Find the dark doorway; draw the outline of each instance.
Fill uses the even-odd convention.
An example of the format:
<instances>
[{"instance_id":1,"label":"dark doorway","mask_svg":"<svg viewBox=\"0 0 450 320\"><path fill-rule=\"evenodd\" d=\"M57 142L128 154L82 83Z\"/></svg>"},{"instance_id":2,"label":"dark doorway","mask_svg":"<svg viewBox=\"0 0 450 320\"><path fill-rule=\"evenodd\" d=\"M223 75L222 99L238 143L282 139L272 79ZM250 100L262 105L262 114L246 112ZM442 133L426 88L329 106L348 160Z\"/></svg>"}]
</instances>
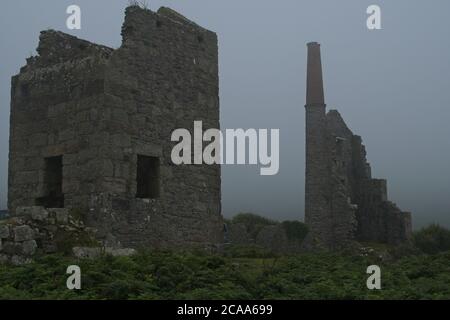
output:
<instances>
[{"instance_id":1,"label":"dark doorway","mask_svg":"<svg viewBox=\"0 0 450 320\"><path fill-rule=\"evenodd\" d=\"M45 196L37 199L35 204L49 208L64 208L64 195L62 191L63 175L63 156L57 156L55 157L50 157L45 159L44 189Z\"/></svg>"},{"instance_id":2,"label":"dark doorway","mask_svg":"<svg viewBox=\"0 0 450 320\"><path fill-rule=\"evenodd\" d=\"M147 156L137 155L137 187L136 198L153 199L159 198L160 194L160 162L159 158Z\"/></svg>"}]
</instances>

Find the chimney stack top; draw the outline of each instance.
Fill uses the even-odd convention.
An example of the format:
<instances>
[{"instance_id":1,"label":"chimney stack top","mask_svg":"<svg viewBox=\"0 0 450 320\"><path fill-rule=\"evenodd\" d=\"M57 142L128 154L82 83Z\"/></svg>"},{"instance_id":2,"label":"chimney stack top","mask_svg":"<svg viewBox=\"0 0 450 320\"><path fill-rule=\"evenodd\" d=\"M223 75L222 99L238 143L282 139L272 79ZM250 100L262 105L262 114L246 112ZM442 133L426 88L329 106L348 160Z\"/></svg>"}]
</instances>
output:
<instances>
[{"instance_id":1,"label":"chimney stack top","mask_svg":"<svg viewBox=\"0 0 450 320\"><path fill-rule=\"evenodd\" d=\"M323 82L322 75L322 69L320 48L320 44L316 42L308 42L307 74L306 106L317 105L325 105L324 96Z\"/></svg>"}]
</instances>

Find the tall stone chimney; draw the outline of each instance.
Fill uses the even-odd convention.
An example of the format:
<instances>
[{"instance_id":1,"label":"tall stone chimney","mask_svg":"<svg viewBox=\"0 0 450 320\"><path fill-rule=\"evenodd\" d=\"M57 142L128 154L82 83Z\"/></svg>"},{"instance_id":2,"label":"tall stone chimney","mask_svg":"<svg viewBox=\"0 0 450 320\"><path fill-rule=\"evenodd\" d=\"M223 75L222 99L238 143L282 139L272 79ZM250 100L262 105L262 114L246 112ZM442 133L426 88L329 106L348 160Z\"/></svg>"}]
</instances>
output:
<instances>
[{"instance_id":1,"label":"tall stone chimney","mask_svg":"<svg viewBox=\"0 0 450 320\"><path fill-rule=\"evenodd\" d=\"M325 105L324 96L323 83L322 70L320 46L317 42L311 42L307 44L308 49L307 68L307 84L306 101L306 105Z\"/></svg>"},{"instance_id":2,"label":"tall stone chimney","mask_svg":"<svg viewBox=\"0 0 450 320\"><path fill-rule=\"evenodd\" d=\"M331 239L332 235L331 202L329 198L330 192L330 174L326 120L326 116L321 63L320 44L314 42L308 43L306 106L305 104L306 115L306 161L305 184L305 222L309 228L309 235L306 242L306 246L316 248L327 248Z\"/></svg>"}]
</instances>

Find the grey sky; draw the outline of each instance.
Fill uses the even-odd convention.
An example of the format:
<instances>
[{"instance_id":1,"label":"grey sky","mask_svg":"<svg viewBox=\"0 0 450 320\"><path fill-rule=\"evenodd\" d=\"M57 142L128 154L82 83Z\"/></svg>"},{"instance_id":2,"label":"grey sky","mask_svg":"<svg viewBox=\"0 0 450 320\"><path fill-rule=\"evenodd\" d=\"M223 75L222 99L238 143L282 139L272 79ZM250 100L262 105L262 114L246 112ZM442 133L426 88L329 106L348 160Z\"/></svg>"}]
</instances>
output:
<instances>
[{"instance_id":1,"label":"grey sky","mask_svg":"<svg viewBox=\"0 0 450 320\"><path fill-rule=\"evenodd\" d=\"M278 219L303 219L304 177L304 123L306 42L319 41L322 47L326 101L329 107L338 109L352 130L363 137L375 177L388 178L389 197L404 210L412 210L415 227L435 221L450 227L450 108L450 44L448 18L450 4L448 0L421 1L401 0L392 1L370 0L307 0L190 0L162 1L150 0L150 8L155 11L162 5L171 7L201 25L219 34L221 118L223 128L280 128L280 173L274 177L260 176L257 166L223 166L223 213L228 216L240 211L250 211ZM0 207L6 206L10 87L10 77L17 72L31 53L35 54L40 30L51 28L60 30L91 41L114 47L121 46L120 32L126 0L28 0L2 1L0 12L0 149ZM82 10L82 31L70 31L65 28L66 9L69 4L79 4ZM366 27L366 8L371 4L381 5L383 30L369 31Z\"/></svg>"}]
</instances>

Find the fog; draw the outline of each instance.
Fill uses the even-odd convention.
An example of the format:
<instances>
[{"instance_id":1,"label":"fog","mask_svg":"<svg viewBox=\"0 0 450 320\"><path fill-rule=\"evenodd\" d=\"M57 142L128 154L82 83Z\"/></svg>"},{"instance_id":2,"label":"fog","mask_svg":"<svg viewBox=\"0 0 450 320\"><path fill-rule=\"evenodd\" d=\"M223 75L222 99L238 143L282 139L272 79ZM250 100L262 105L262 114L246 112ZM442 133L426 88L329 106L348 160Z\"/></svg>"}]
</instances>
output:
<instances>
[{"instance_id":1,"label":"fog","mask_svg":"<svg viewBox=\"0 0 450 320\"><path fill-rule=\"evenodd\" d=\"M416 228L435 221L450 227L450 175L448 169L450 162L450 47L448 18L450 2L446 0L424 1L399 0L395 1L376 1L382 11L382 30L368 30L366 26L366 8L375 1L266 0L192 0L162 1L152 0L149 5L153 11L162 6L169 6L206 28L217 32L219 39L221 118L222 128L280 128L280 170L276 176L260 176L258 166L240 166L224 165L222 170L223 192L223 215L228 216L241 212L252 212L276 219L303 219L304 193L304 116L306 65L306 42L313 41L321 42L326 102L329 108L337 108L355 134L361 135L366 146L374 177L387 178L389 197L403 209L413 213L413 223ZM121 42L120 30L127 0L109 0L33 1L15 0L1 3L0 18L1 60L0 88L0 208L6 207L10 93L10 79L25 63L25 58L35 53L40 31L51 27L91 41L117 48ZM67 5L78 4L82 11L82 30L68 30L65 25Z\"/></svg>"}]
</instances>

